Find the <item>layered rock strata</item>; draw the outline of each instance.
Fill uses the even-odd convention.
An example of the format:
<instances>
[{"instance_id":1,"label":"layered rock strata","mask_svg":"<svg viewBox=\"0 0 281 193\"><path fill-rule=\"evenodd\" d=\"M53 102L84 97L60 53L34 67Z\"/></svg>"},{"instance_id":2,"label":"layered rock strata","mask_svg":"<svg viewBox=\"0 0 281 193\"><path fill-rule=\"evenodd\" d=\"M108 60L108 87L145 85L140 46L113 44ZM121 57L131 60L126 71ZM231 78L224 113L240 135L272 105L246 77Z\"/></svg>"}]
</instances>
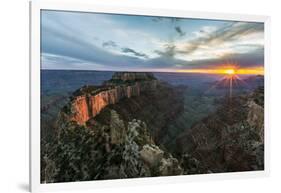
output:
<instances>
[{"instance_id":1,"label":"layered rock strata","mask_svg":"<svg viewBox=\"0 0 281 193\"><path fill-rule=\"evenodd\" d=\"M105 82L101 87L97 87L85 86L80 89L76 92L76 96L73 97L71 101L71 107L70 120L74 121L81 125L85 124L90 118L94 117L98 114L107 106L111 104L115 104L124 98L128 98L140 96L144 92L149 92L155 90L157 85L158 81L153 78L152 79L153 75L142 73L134 73L131 75L128 73L124 73L122 77L120 72L112 76L114 77L109 81ZM117 82L115 81L119 78ZM126 82L129 80L131 82Z\"/></svg>"}]
</instances>

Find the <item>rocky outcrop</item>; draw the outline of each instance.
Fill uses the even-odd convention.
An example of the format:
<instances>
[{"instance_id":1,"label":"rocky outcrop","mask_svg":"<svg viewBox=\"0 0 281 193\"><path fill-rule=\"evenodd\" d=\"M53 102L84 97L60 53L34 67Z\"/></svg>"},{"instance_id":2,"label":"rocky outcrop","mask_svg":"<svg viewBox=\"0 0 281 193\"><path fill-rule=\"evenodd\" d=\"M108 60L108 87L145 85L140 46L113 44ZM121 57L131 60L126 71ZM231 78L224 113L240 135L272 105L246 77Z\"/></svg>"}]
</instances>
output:
<instances>
[{"instance_id":1,"label":"rocky outcrop","mask_svg":"<svg viewBox=\"0 0 281 193\"><path fill-rule=\"evenodd\" d=\"M235 97L230 100L226 100L218 110L190 128L185 131L182 135L177 138L177 147L178 153L187 154L199 161L200 165L198 172L202 171L217 172L247 171L258 170L263 170L264 156L263 152L264 146L263 134L264 126L264 120L263 118L264 110L263 106L259 105L254 101L259 101L256 96L260 96L259 92L264 92L261 90L253 92L255 94L244 95Z\"/></svg>"},{"instance_id":2,"label":"rocky outcrop","mask_svg":"<svg viewBox=\"0 0 281 193\"><path fill-rule=\"evenodd\" d=\"M111 104L115 104L124 98L128 98L140 96L144 92L150 92L156 89L157 85L157 81L152 74L146 73L115 73L111 80L107 81L103 85L99 87L89 86L85 86L75 92L75 96L72 98L70 106L70 120L74 121L81 125L85 124L90 118L94 117L98 114L107 106ZM127 81L130 80L130 82Z\"/></svg>"},{"instance_id":3,"label":"rocky outcrop","mask_svg":"<svg viewBox=\"0 0 281 193\"><path fill-rule=\"evenodd\" d=\"M134 119L126 123L116 111L107 109L101 113L106 113L110 119L108 124L95 121L92 125L78 125L71 121L60 125L61 133L60 131L59 139L56 144L52 144L47 155L42 162L44 169L41 174L41 179L43 183L58 182L78 181L89 180L112 179L169 175L178 175L184 173L178 160L155 144L148 131L146 123L140 120Z\"/></svg>"},{"instance_id":4,"label":"rocky outcrop","mask_svg":"<svg viewBox=\"0 0 281 193\"><path fill-rule=\"evenodd\" d=\"M155 142L160 144L160 140L167 134L168 130L165 126L184 110L183 101L183 92L181 88L174 87L168 84L159 81L150 74L144 76L144 74L133 73L134 80L131 77L129 81L120 75L123 73L118 73L118 75L113 75L114 79L113 78L105 82L100 86L94 86L88 85L81 88L74 92L68 104L61 110L60 115L61 122L66 122L71 121L79 125L86 125L93 121L104 122L109 123L108 117L109 116L101 112L107 109L115 110L127 123L133 119L138 119L146 122L149 126L149 131Z\"/></svg>"},{"instance_id":5,"label":"rocky outcrop","mask_svg":"<svg viewBox=\"0 0 281 193\"><path fill-rule=\"evenodd\" d=\"M57 121L58 129L58 136L55 144L49 145L44 155L48 155L41 163L42 168L41 178L42 182L61 182L91 180L157 176L168 175L179 175L184 173L180 161L168 152L162 147L157 144L157 136L161 136L161 133L165 131L164 127L166 123L174 118L183 109L181 92L169 85L158 81L153 78L151 74L142 74L134 73L131 75L125 75L117 74L111 80L107 81L101 86L85 86L75 92L67 105L62 108Z\"/></svg>"},{"instance_id":6,"label":"rocky outcrop","mask_svg":"<svg viewBox=\"0 0 281 193\"><path fill-rule=\"evenodd\" d=\"M251 127L256 128L259 135L261 141L263 142L264 140L264 108L261 106L257 104L254 101L250 101L248 104L249 109L247 117L247 121Z\"/></svg>"},{"instance_id":7,"label":"rocky outcrop","mask_svg":"<svg viewBox=\"0 0 281 193\"><path fill-rule=\"evenodd\" d=\"M159 169L159 175L162 176L180 175L184 174L184 170L181 166L179 162L176 158L172 157L170 153L166 158L161 159Z\"/></svg>"},{"instance_id":8,"label":"rocky outcrop","mask_svg":"<svg viewBox=\"0 0 281 193\"><path fill-rule=\"evenodd\" d=\"M161 150L158 146L152 145L144 145L141 151L140 152L140 156L144 162L148 164L148 165L152 167L157 165L158 164L159 164L162 159L164 155L164 151Z\"/></svg>"},{"instance_id":9,"label":"rocky outcrop","mask_svg":"<svg viewBox=\"0 0 281 193\"><path fill-rule=\"evenodd\" d=\"M118 144L123 143L125 138L126 132L124 128L125 128L124 122L123 121L119 119L119 115L115 112L117 111L111 111L111 118L109 126L110 128L110 134L111 144Z\"/></svg>"},{"instance_id":10,"label":"rocky outcrop","mask_svg":"<svg viewBox=\"0 0 281 193\"><path fill-rule=\"evenodd\" d=\"M152 74L154 73L144 72L117 72L112 76L112 80L116 80L129 81L140 81L147 80L149 81L155 79L154 75Z\"/></svg>"}]
</instances>

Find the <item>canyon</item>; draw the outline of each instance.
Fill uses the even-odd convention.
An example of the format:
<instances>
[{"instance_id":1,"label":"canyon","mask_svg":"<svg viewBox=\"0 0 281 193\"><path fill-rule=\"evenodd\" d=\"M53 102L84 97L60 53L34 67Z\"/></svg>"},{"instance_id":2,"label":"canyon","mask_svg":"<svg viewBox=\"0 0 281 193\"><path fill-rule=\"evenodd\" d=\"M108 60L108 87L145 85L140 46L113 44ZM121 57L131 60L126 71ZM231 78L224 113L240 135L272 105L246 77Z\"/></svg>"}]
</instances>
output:
<instances>
[{"instance_id":1,"label":"canyon","mask_svg":"<svg viewBox=\"0 0 281 193\"><path fill-rule=\"evenodd\" d=\"M263 170L264 136L263 132L264 92L262 87L254 91L238 95L232 98L224 97L217 97L213 104L217 106L214 110L199 116L196 110L200 108L197 99L201 95L189 87L173 85L155 78L152 73L136 72L116 72L98 84L84 84L70 95L59 108L54 128L55 134L51 136L49 141L42 141L41 156L41 182L46 183L128 178L211 173L242 171ZM200 100L203 109L207 109L207 105L211 103L210 96L203 95L204 100ZM185 113L184 118L176 119ZM193 94L189 101L185 99ZM188 111L189 106L194 106Z\"/></svg>"},{"instance_id":2,"label":"canyon","mask_svg":"<svg viewBox=\"0 0 281 193\"><path fill-rule=\"evenodd\" d=\"M264 170L264 110L263 103L259 102L264 100L263 98L264 88L257 88L253 93L236 96L230 99L226 98L216 112L212 113L197 123L192 127L185 130L176 138L176 149L173 151L180 151L177 153L182 154L187 153L201 162L205 169L214 172L212 173L225 172L241 171Z\"/></svg>"}]
</instances>

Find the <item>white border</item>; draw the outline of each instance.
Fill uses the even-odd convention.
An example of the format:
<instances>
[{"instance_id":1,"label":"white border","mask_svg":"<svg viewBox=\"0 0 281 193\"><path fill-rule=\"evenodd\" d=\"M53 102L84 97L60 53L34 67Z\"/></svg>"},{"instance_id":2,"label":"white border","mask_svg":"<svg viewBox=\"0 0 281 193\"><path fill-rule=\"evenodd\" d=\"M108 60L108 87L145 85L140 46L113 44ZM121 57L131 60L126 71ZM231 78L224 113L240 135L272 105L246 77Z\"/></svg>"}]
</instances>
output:
<instances>
[{"instance_id":1,"label":"white border","mask_svg":"<svg viewBox=\"0 0 281 193\"><path fill-rule=\"evenodd\" d=\"M212 180L235 179L239 179L243 178L269 176L269 131L270 127L269 122L269 80L270 76L269 71L269 63L270 55L269 51L270 45L269 35L270 19L268 16L259 16L249 15L231 14L196 12L177 10L165 10L129 7L113 7L94 4L86 4L70 2L60 2L42 1L34 1L30 2L30 148L30 191L34 192L51 191L65 189L71 190L75 189L105 187L129 186L153 184L174 183L193 181ZM264 65L265 71L265 170L263 171L240 172L230 173L194 175L188 175L168 177L160 177L142 178L115 180L93 181L64 183L44 184L40 184L40 9L90 12L103 13L110 13L136 15L163 16L190 18L212 19L257 22L263 22L265 25L265 61Z\"/></svg>"}]
</instances>

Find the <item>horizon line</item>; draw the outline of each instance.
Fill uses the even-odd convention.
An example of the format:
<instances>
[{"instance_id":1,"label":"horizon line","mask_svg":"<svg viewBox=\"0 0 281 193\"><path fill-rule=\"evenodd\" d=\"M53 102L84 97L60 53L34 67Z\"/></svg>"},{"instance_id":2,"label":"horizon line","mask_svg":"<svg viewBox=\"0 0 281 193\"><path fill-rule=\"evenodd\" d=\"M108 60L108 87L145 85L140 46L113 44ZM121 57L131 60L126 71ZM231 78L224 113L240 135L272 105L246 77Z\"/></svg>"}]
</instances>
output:
<instances>
[{"instance_id":1,"label":"horizon line","mask_svg":"<svg viewBox=\"0 0 281 193\"><path fill-rule=\"evenodd\" d=\"M42 68L39 70L45 70L56 71L54 70L60 71L64 71L62 70L69 71L91 71L110 72L143 72L162 73L179 73L184 74L182 73L189 74L207 74L211 75L211 74L215 75L219 75L224 74L225 70L217 69L184 69L173 71L153 71L143 70L130 70L132 71L126 70L107 70L89 69L52 69ZM238 69L235 74L242 75L260 75L264 76L264 72L263 67L261 67L257 69Z\"/></svg>"}]
</instances>

